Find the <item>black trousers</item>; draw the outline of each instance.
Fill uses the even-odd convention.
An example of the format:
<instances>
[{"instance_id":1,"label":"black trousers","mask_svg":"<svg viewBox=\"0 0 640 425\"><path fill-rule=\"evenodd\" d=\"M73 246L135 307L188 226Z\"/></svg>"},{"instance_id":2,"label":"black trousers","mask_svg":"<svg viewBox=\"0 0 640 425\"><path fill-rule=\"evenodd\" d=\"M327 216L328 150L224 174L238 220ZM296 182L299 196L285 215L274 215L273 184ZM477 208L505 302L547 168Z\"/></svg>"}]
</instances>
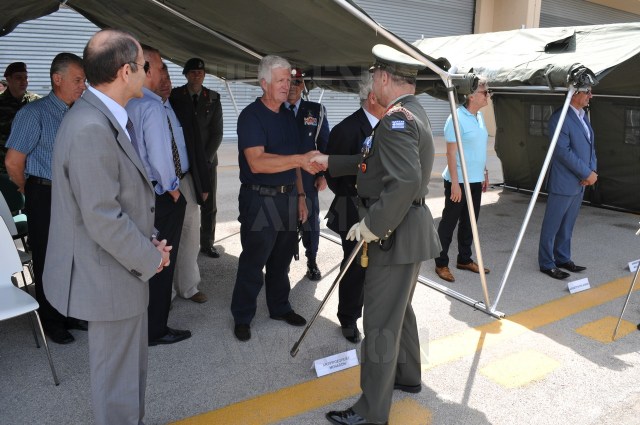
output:
<instances>
[{"instance_id":1,"label":"black trousers","mask_svg":"<svg viewBox=\"0 0 640 425\"><path fill-rule=\"evenodd\" d=\"M215 239L215 233L217 210L216 194L217 190L217 166L212 166L210 173L212 190L204 203L200 208L201 216L200 239L200 247L205 248L214 243Z\"/></svg>"},{"instance_id":2,"label":"black trousers","mask_svg":"<svg viewBox=\"0 0 640 425\"><path fill-rule=\"evenodd\" d=\"M166 239L168 244L173 247L170 253L170 264L149 280L148 333L148 337L150 341L160 338L167 333L167 324L171 300L173 279L187 202L182 193L175 203L170 194L156 195L154 225L159 232L158 240Z\"/></svg>"},{"instance_id":3,"label":"black trousers","mask_svg":"<svg viewBox=\"0 0 640 425\"><path fill-rule=\"evenodd\" d=\"M36 298L39 304L39 313L44 329L51 330L58 328L64 328L65 322L65 317L54 308L47 300L44 293L42 279L46 256L51 214L51 186L36 183L31 179L27 179L25 186L25 208L27 216L29 235L29 244L32 251L32 255Z\"/></svg>"},{"instance_id":4,"label":"black trousers","mask_svg":"<svg viewBox=\"0 0 640 425\"><path fill-rule=\"evenodd\" d=\"M250 324L255 314L257 306L257 299L264 282L267 304L270 316L277 317L285 314L292 310L289 300L290 284L288 275L289 267L298 243L296 230L297 218L297 197L286 193L273 196L264 196L253 190L241 187L239 197L239 220L241 224L240 232L242 248L238 263L238 267L231 305L231 310L236 324ZM262 269L266 270L264 279Z\"/></svg>"},{"instance_id":5,"label":"black trousers","mask_svg":"<svg viewBox=\"0 0 640 425\"><path fill-rule=\"evenodd\" d=\"M452 241L453 233L457 224L458 228L457 238L458 240L458 250L457 263L462 264L468 264L472 262L472 252L471 247L473 238L467 204L467 200L463 186L460 182L462 193L461 202L455 202L451 201L451 182L444 180L445 198L445 206L443 211L441 220L438 226L438 233L442 248L440 256L435 259L436 266L441 267L448 266L449 261L448 250ZM477 221L479 217L481 197L482 193L482 182L470 183L470 187L473 207Z\"/></svg>"},{"instance_id":6,"label":"black trousers","mask_svg":"<svg viewBox=\"0 0 640 425\"><path fill-rule=\"evenodd\" d=\"M364 291L365 271L367 270L360 265L360 256L358 255L354 260L345 274L339 285L339 291L338 318L342 326L350 325L354 323L362 316L362 312L364 299ZM346 239L348 231L341 231L339 233L342 240L343 258L341 265L341 270L345 265L346 261L359 241L350 241Z\"/></svg>"}]
</instances>

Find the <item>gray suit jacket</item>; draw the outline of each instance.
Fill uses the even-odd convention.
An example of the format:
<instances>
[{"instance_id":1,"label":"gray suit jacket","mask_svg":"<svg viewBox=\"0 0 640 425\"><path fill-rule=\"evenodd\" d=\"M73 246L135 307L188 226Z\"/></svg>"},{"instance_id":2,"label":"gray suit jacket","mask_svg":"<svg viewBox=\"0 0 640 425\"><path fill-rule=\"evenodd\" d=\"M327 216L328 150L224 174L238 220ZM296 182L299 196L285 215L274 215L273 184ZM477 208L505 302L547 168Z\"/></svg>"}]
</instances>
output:
<instances>
[{"instance_id":1,"label":"gray suit jacket","mask_svg":"<svg viewBox=\"0 0 640 425\"><path fill-rule=\"evenodd\" d=\"M43 282L46 297L56 309L65 315L92 321L108 321L125 319L144 313L148 303L148 279L154 275L162 257L150 240L154 227L154 190L128 137L109 110L94 94L87 90L65 116L56 137L52 166L52 199L51 222Z\"/></svg>"},{"instance_id":2,"label":"gray suit jacket","mask_svg":"<svg viewBox=\"0 0 640 425\"><path fill-rule=\"evenodd\" d=\"M369 229L382 240L369 246L370 263L380 265L417 263L437 256L441 249L431 213L426 205L413 205L413 201L426 197L434 158L434 146L429 122L425 112L415 96L406 96L390 109L374 129L372 141L368 150L364 144L362 154L350 156L329 156L329 172L334 176L357 173L358 197L368 199L367 205L360 207L359 214Z\"/></svg>"}]
</instances>

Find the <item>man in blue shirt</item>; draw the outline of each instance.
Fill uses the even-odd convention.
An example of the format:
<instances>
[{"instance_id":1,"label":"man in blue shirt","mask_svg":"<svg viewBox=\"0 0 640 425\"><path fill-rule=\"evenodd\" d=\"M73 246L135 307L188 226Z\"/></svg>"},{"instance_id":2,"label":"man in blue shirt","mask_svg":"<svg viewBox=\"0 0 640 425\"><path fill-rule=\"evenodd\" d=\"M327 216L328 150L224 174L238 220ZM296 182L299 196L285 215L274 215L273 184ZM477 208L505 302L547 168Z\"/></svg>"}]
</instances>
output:
<instances>
[{"instance_id":1,"label":"man in blue shirt","mask_svg":"<svg viewBox=\"0 0 640 425\"><path fill-rule=\"evenodd\" d=\"M44 330L51 340L59 344L65 344L75 341L73 336L67 329L76 329L87 330L86 322L81 322L72 318L66 318L51 306L43 293L42 278L47 248L51 208L51 165L55 138L59 127L65 114L86 88L82 59L72 53L60 53L53 60L50 70L52 90L46 97L27 104L19 110L13 122L7 145L8 150L5 163L10 178L18 187L18 191L25 193L26 208L29 232L29 243L32 253L36 298L40 306L39 310Z\"/></svg>"},{"instance_id":2,"label":"man in blue shirt","mask_svg":"<svg viewBox=\"0 0 640 425\"><path fill-rule=\"evenodd\" d=\"M305 326L306 319L294 312L289 302L290 283L288 276L289 267L297 244L296 221L306 222L308 212L305 201L300 168L312 174L325 168L309 161L318 151L311 151L306 154L298 154L298 131L292 114L282 105L288 96L291 80L291 67L284 58L269 55L264 57L259 64L258 75L263 95L243 110L237 124L241 188L239 196L239 215L242 250L239 261L231 308L235 323L234 334L242 342L251 338L250 325L256 311L257 297L263 285L263 269L266 265L265 280L266 296L270 317L275 320L282 320L293 326ZM294 184L299 195L295 198Z\"/></svg>"},{"instance_id":3,"label":"man in blue shirt","mask_svg":"<svg viewBox=\"0 0 640 425\"><path fill-rule=\"evenodd\" d=\"M183 132L175 114L169 114L158 94L163 76L163 64L159 51L153 47L142 45L146 64L146 77L143 89L143 97L132 99L125 107L133 124L137 140L136 150L155 189L156 197L154 224L159 233L159 238L166 239L172 248L170 255L170 264L149 280L148 334L149 345L170 344L185 340L191 336L191 331L172 329L167 326L169 312L171 301L173 278L187 202L179 189L181 180L189 173L189 164Z\"/></svg>"}]
</instances>

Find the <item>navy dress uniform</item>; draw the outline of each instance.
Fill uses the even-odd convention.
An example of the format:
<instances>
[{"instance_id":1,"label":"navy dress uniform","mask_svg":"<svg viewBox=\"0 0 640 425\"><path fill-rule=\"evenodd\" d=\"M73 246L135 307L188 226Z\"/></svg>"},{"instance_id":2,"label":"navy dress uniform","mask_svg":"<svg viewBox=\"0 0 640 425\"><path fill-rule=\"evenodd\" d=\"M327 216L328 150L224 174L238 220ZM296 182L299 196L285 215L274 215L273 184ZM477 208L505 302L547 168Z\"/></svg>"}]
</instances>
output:
<instances>
[{"instance_id":1,"label":"navy dress uniform","mask_svg":"<svg viewBox=\"0 0 640 425\"><path fill-rule=\"evenodd\" d=\"M420 62L387 46L377 44L373 50L376 60L374 67L374 93L379 101L391 106L365 142L360 155L346 156L328 156L329 169L332 176L357 174L357 189L360 202L359 215L362 221L351 228L370 242L368 246L369 264L365 279L364 310L364 327L365 337L362 344L361 397L351 409L327 413L327 419L333 424L387 424L394 388L409 392L421 391L420 348L416 320L411 303L421 263L438 255L440 247L432 216L425 203L434 157L434 146L428 117L415 96L415 79L418 69L425 67ZM384 75L377 70L386 71L388 84L397 84L394 89L382 92L380 82ZM396 77L403 82L393 81L392 76Z\"/></svg>"},{"instance_id":2,"label":"navy dress uniform","mask_svg":"<svg viewBox=\"0 0 640 425\"><path fill-rule=\"evenodd\" d=\"M325 107L319 103L308 101L300 98L294 103L285 102L285 106L293 111L300 136L297 153L306 153L313 150L326 151L330 131ZM316 259L318 250L320 233L319 204L318 192L315 186L316 179L323 174L313 175L301 169L303 186L307 200L308 220L303 225L302 240L308 265L307 276L312 280L321 280L321 274L317 266ZM292 69L292 78L300 79L301 85L303 75L299 69Z\"/></svg>"}]
</instances>

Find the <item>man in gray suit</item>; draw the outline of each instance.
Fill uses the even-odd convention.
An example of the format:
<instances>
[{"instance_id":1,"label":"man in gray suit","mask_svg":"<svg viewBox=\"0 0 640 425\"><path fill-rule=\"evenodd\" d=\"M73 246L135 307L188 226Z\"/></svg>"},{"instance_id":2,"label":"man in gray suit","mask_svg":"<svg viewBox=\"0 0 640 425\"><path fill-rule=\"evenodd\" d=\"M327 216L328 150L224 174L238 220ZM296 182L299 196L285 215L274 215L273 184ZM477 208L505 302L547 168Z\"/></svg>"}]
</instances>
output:
<instances>
[{"instance_id":1,"label":"man in gray suit","mask_svg":"<svg viewBox=\"0 0 640 425\"><path fill-rule=\"evenodd\" d=\"M148 280L169 264L169 248L165 241L159 242L154 238L154 191L134 147L136 138L124 107L131 98L142 96L145 62L140 44L128 33L115 30L104 30L95 34L84 49L85 72L91 86L64 117L56 138L52 167L52 203L51 222L43 282L46 295L54 307L65 316L72 316L89 321L88 330L92 399L97 425L138 425L143 423L147 367L147 328Z\"/></svg>"},{"instance_id":2,"label":"man in gray suit","mask_svg":"<svg viewBox=\"0 0 640 425\"><path fill-rule=\"evenodd\" d=\"M372 49L377 63L370 69L373 73L373 91L379 103L389 107L369 138L364 141L361 155L318 157L320 163L327 164L331 176L352 174L357 170L357 188L360 205L359 210L360 221L352 226L346 239L364 239L368 244L369 265L365 276L364 297L364 327L365 337L362 344L361 397L352 408L327 413L326 417L331 423L339 425L371 425L388 423L393 389L416 394L421 390L420 348L416 320L411 303L421 263L438 255L440 246L431 214L425 203L433 163L434 147L429 121L424 110L414 95L417 71L425 66L410 57L388 46L378 44Z\"/></svg>"}]
</instances>

